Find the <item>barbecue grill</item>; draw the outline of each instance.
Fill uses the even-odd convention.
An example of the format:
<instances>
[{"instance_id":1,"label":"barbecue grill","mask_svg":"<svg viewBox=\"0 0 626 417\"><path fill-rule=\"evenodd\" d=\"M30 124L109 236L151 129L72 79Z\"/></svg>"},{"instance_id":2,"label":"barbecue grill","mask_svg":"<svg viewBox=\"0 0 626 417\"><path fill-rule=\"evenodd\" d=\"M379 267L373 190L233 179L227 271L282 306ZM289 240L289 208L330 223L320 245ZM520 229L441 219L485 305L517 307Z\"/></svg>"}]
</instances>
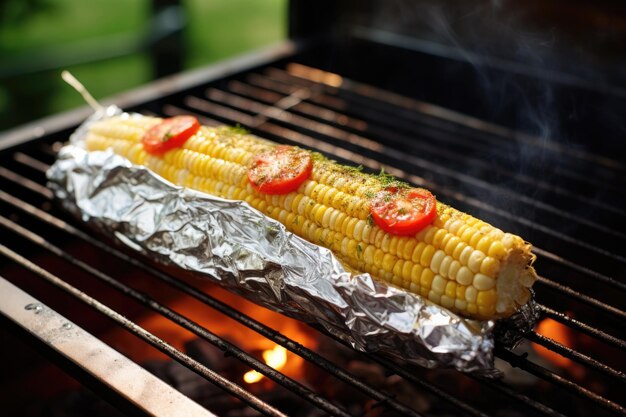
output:
<instances>
[{"instance_id":1,"label":"barbecue grill","mask_svg":"<svg viewBox=\"0 0 626 417\"><path fill-rule=\"evenodd\" d=\"M522 336L523 342L515 349L496 344L497 367L505 377L493 379L446 370L428 370L396 363L376 354L357 352L328 334L248 304L239 297L127 251L87 229L54 204L44 176L59 147L90 111L81 109L33 123L6 133L0 141L0 256L0 314L3 336L0 383L7 398L4 407L16 406L10 398L36 398L35 393L52 392L60 373L69 375L93 392L85 397L92 408L102 399L127 415L282 415L369 415L575 416L624 414L624 298L626 265L625 149L620 130L602 108L624 109L626 99L617 76L593 83L573 69L546 70L503 55L483 55L439 42L410 24L420 18L407 3L393 3L383 8L368 3L290 2L290 39L279 45L197 71L172 76L111 100L126 110L163 116L192 113L207 125L238 125L271 140L319 150L343 163L359 164L371 172L383 169L399 178L430 189L443 201L534 243L540 277L535 287L541 325ZM284 347L290 361L300 361L300 372L295 374L269 367L258 352L270 344ZM229 337L223 323L259 340L258 348ZM502 88L497 101L479 86L485 79ZM249 384L241 377L252 369L265 377L262 384ZM541 91L549 91L554 105L545 108ZM584 10L579 4L567 17ZM62 371L50 369L49 360Z\"/></svg>"}]
</instances>

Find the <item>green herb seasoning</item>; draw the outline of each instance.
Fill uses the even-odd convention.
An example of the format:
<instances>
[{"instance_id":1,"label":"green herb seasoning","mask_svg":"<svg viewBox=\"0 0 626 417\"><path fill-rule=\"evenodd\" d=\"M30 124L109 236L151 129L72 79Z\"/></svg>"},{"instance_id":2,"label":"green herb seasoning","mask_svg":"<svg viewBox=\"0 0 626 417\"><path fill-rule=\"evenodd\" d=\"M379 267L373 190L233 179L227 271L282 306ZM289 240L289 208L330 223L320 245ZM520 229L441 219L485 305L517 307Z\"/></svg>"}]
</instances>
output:
<instances>
[{"instance_id":1,"label":"green herb seasoning","mask_svg":"<svg viewBox=\"0 0 626 417\"><path fill-rule=\"evenodd\" d=\"M246 128L242 127L238 122L236 125L237 126L231 126L226 129L229 131L235 134L244 135L249 134L249 132Z\"/></svg>"}]
</instances>

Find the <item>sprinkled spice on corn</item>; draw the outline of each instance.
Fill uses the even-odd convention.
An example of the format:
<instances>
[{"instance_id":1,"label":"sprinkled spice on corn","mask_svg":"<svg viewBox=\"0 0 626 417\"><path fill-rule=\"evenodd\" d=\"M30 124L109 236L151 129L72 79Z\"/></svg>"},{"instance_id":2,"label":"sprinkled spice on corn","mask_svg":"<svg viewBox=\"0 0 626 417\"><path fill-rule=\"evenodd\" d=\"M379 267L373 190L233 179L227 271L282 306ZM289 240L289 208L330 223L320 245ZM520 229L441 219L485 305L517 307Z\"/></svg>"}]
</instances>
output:
<instances>
[{"instance_id":1,"label":"sprinkled spice on corn","mask_svg":"<svg viewBox=\"0 0 626 417\"><path fill-rule=\"evenodd\" d=\"M348 266L423 296L466 317L485 319L507 317L528 301L536 273L531 265L534 260L530 245L518 236L506 233L480 220L437 201L435 219L419 232L408 236L393 235L382 230L371 218L372 201L379 192L400 183L386 175L376 176L363 173L358 169L339 165L317 154L312 154L313 166L309 177L294 191L283 194L269 194L258 191L249 183L248 170L255 156L276 148L277 144L226 127L216 128L202 127L180 147L158 156L147 154L142 143L145 132L163 120L151 117L118 117L93 124L85 142L89 150L111 149L136 164L144 165L173 183L229 199L243 200L265 214L281 222L292 232L312 242L329 248Z\"/></svg>"}]
</instances>

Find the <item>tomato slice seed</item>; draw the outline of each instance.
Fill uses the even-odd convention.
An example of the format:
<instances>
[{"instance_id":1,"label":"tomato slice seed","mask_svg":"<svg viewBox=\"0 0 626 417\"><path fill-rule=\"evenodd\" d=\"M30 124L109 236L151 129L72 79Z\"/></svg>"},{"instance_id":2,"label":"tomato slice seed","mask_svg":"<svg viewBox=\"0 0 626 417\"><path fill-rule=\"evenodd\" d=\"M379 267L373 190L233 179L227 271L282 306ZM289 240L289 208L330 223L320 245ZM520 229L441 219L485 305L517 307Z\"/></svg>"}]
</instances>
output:
<instances>
[{"instance_id":1,"label":"tomato slice seed","mask_svg":"<svg viewBox=\"0 0 626 417\"><path fill-rule=\"evenodd\" d=\"M182 115L169 118L163 120L159 123L149 129L142 138L142 141L145 151L153 155L160 155L170 150L180 147L192 136L199 130L200 124L195 117L187 115Z\"/></svg>"},{"instance_id":2,"label":"tomato slice seed","mask_svg":"<svg viewBox=\"0 0 626 417\"><path fill-rule=\"evenodd\" d=\"M285 194L294 191L305 181L310 177L312 170L312 158L308 151L295 147L282 145L258 154L254 157L248 172L248 179L253 188L260 192L268 194Z\"/></svg>"},{"instance_id":3,"label":"tomato slice seed","mask_svg":"<svg viewBox=\"0 0 626 417\"><path fill-rule=\"evenodd\" d=\"M395 187L389 187L378 192L371 202L371 207L370 212L375 223L382 229L390 234L399 235L413 235L428 226L435 218L437 213L436 208L436 199L428 190L417 188L399 189Z\"/></svg>"}]
</instances>

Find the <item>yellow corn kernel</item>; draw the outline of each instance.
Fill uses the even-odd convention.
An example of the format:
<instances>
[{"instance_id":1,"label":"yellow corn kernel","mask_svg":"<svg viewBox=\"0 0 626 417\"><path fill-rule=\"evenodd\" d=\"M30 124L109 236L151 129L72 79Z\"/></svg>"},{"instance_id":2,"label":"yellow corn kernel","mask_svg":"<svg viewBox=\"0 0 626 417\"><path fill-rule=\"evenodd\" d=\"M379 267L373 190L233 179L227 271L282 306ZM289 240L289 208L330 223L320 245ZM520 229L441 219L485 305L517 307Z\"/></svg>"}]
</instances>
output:
<instances>
[{"instance_id":1,"label":"yellow corn kernel","mask_svg":"<svg viewBox=\"0 0 626 417\"><path fill-rule=\"evenodd\" d=\"M456 285L456 299L465 300L465 295L467 287L466 286Z\"/></svg>"},{"instance_id":2,"label":"yellow corn kernel","mask_svg":"<svg viewBox=\"0 0 626 417\"><path fill-rule=\"evenodd\" d=\"M419 283L422 288L426 288L430 290L432 288L433 282L435 276L433 272L429 269L428 268L424 268L421 273L420 279Z\"/></svg>"},{"instance_id":3,"label":"yellow corn kernel","mask_svg":"<svg viewBox=\"0 0 626 417\"><path fill-rule=\"evenodd\" d=\"M447 228L451 234L452 233L456 235L458 231L464 223L462 220L458 219L452 219L447 227Z\"/></svg>"},{"instance_id":4,"label":"yellow corn kernel","mask_svg":"<svg viewBox=\"0 0 626 417\"><path fill-rule=\"evenodd\" d=\"M478 232L473 228L467 225L467 227L460 236L461 240L466 243L469 244L471 240L471 238Z\"/></svg>"},{"instance_id":5,"label":"yellow corn kernel","mask_svg":"<svg viewBox=\"0 0 626 417\"><path fill-rule=\"evenodd\" d=\"M449 297L453 299L456 298L456 290L457 284L453 281L447 281L444 293Z\"/></svg>"},{"instance_id":6,"label":"yellow corn kernel","mask_svg":"<svg viewBox=\"0 0 626 417\"><path fill-rule=\"evenodd\" d=\"M442 294L444 295L441 295L440 301L439 301L442 306L449 309L454 308L455 304L455 300L453 298L446 296L448 295ZM480 311L480 306L479 309Z\"/></svg>"},{"instance_id":7,"label":"yellow corn kernel","mask_svg":"<svg viewBox=\"0 0 626 417\"><path fill-rule=\"evenodd\" d=\"M450 234L447 230L443 229L437 229L435 233L431 244L435 247L437 248L441 248L442 243L445 236Z\"/></svg>"},{"instance_id":8,"label":"yellow corn kernel","mask_svg":"<svg viewBox=\"0 0 626 417\"><path fill-rule=\"evenodd\" d=\"M419 232L417 233L416 238L421 241L425 242L427 244L431 244L432 240L437 229L431 225L427 226Z\"/></svg>"},{"instance_id":9,"label":"yellow corn kernel","mask_svg":"<svg viewBox=\"0 0 626 417\"><path fill-rule=\"evenodd\" d=\"M450 240L451 239L455 236L450 233L446 233L439 245L439 248L444 250L445 252L445 248ZM445 230L444 228L443 230Z\"/></svg>"},{"instance_id":10,"label":"yellow corn kernel","mask_svg":"<svg viewBox=\"0 0 626 417\"><path fill-rule=\"evenodd\" d=\"M435 252L435 248L431 245L427 245L424 249L421 255L420 260L420 264L425 267L428 267L430 264L433 256Z\"/></svg>"},{"instance_id":11,"label":"yellow corn kernel","mask_svg":"<svg viewBox=\"0 0 626 417\"><path fill-rule=\"evenodd\" d=\"M469 262L469 258L472 254L474 251L471 246L465 246L465 247L461 253L458 258L461 263L461 265L467 265Z\"/></svg>"},{"instance_id":12,"label":"yellow corn kernel","mask_svg":"<svg viewBox=\"0 0 626 417\"><path fill-rule=\"evenodd\" d=\"M421 277L423 273L424 269L421 265L417 264L413 264L411 267L410 275L411 277L411 281L417 283L421 284ZM410 264L412 263L407 261L405 265L412 265ZM432 282L432 276L429 281Z\"/></svg>"},{"instance_id":13,"label":"yellow corn kernel","mask_svg":"<svg viewBox=\"0 0 626 417\"><path fill-rule=\"evenodd\" d=\"M470 286L466 288L465 295L465 300L469 303L475 303L477 298L478 291L474 288L474 287Z\"/></svg>"},{"instance_id":14,"label":"yellow corn kernel","mask_svg":"<svg viewBox=\"0 0 626 417\"><path fill-rule=\"evenodd\" d=\"M499 260L503 258L506 254L506 248L505 248L501 241L493 241L488 250L487 254L492 257Z\"/></svg>"},{"instance_id":15,"label":"yellow corn kernel","mask_svg":"<svg viewBox=\"0 0 626 417\"><path fill-rule=\"evenodd\" d=\"M482 233L478 232L472 235L469 242L467 243L471 246L475 248L478 243L483 237L484 236Z\"/></svg>"},{"instance_id":16,"label":"yellow corn kernel","mask_svg":"<svg viewBox=\"0 0 626 417\"><path fill-rule=\"evenodd\" d=\"M423 242L419 242L414 249L412 254L411 261L415 263L419 263L423 252L427 245Z\"/></svg>"},{"instance_id":17,"label":"yellow corn kernel","mask_svg":"<svg viewBox=\"0 0 626 417\"><path fill-rule=\"evenodd\" d=\"M456 259L460 259L461 255L466 248L472 248L463 242L459 242L456 247L455 247L453 252L451 255ZM462 262L461 262L462 264L464 263Z\"/></svg>"},{"instance_id":18,"label":"yellow corn kernel","mask_svg":"<svg viewBox=\"0 0 626 417\"><path fill-rule=\"evenodd\" d=\"M399 276L403 278L404 281L406 279L404 275L402 273L404 261L403 259L397 259L393 267L392 271L395 276Z\"/></svg>"},{"instance_id":19,"label":"yellow corn kernel","mask_svg":"<svg viewBox=\"0 0 626 417\"><path fill-rule=\"evenodd\" d=\"M402 275L404 279L408 279L417 283L419 283L419 276L421 273L421 268L416 276L412 273L414 265L412 262L408 261L404 261L403 267L402 270Z\"/></svg>"},{"instance_id":20,"label":"yellow corn kernel","mask_svg":"<svg viewBox=\"0 0 626 417\"><path fill-rule=\"evenodd\" d=\"M490 306L484 307L482 306L478 306L478 311L479 317L486 318L493 316L495 313L495 306Z\"/></svg>"},{"instance_id":21,"label":"yellow corn kernel","mask_svg":"<svg viewBox=\"0 0 626 417\"><path fill-rule=\"evenodd\" d=\"M391 271L396 260L396 257L388 253L384 254L382 262L382 269L386 271Z\"/></svg>"},{"instance_id":22,"label":"yellow corn kernel","mask_svg":"<svg viewBox=\"0 0 626 417\"><path fill-rule=\"evenodd\" d=\"M446 257L445 253L441 250L437 250L432 257L430 264L430 269L434 271L432 272L438 273L442 262L445 257Z\"/></svg>"},{"instance_id":23,"label":"yellow corn kernel","mask_svg":"<svg viewBox=\"0 0 626 417\"><path fill-rule=\"evenodd\" d=\"M374 261L375 246L371 245L366 245L364 250L362 251L362 255L361 257L364 262L369 265L373 265Z\"/></svg>"},{"instance_id":24,"label":"yellow corn kernel","mask_svg":"<svg viewBox=\"0 0 626 417\"><path fill-rule=\"evenodd\" d=\"M439 275L435 275L432 282L432 287L430 288L438 294L442 294L445 292L446 286L448 281L444 278Z\"/></svg>"},{"instance_id":25,"label":"yellow corn kernel","mask_svg":"<svg viewBox=\"0 0 626 417\"><path fill-rule=\"evenodd\" d=\"M402 255L403 258L408 260L412 259L412 255L414 251L414 250L418 243L416 239L411 239L406 242Z\"/></svg>"},{"instance_id":26,"label":"yellow corn kernel","mask_svg":"<svg viewBox=\"0 0 626 417\"><path fill-rule=\"evenodd\" d=\"M449 277L448 273L450 268L451 263L454 261L452 257L445 255L439 267L439 274L445 277Z\"/></svg>"},{"instance_id":27,"label":"yellow corn kernel","mask_svg":"<svg viewBox=\"0 0 626 417\"><path fill-rule=\"evenodd\" d=\"M431 301L437 304L441 304L441 294L439 294L435 292L432 290L431 289L428 293L427 298Z\"/></svg>"},{"instance_id":28,"label":"yellow corn kernel","mask_svg":"<svg viewBox=\"0 0 626 417\"><path fill-rule=\"evenodd\" d=\"M480 308L480 306L485 307L491 307L495 306L497 298L497 294L495 288L487 291L479 291L476 299L476 303Z\"/></svg>"},{"instance_id":29,"label":"yellow corn kernel","mask_svg":"<svg viewBox=\"0 0 626 417\"><path fill-rule=\"evenodd\" d=\"M485 258L485 254L482 252L478 250L473 250L469 257L468 262L467 260L467 265L471 271L475 273L480 271L481 266L483 261Z\"/></svg>"},{"instance_id":30,"label":"yellow corn kernel","mask_svg":"<svg viewBox=\"0 0 626 417\"><path fill-rule=\"evenodd\" d=\"M461 242L461 240L459 237L453 236L448 242L444 248L444 250L448 255L453 256L454 253L457 247Z\"/></svg>"},{"instance_id":31,"label":"yellow corn kernel","mask_svg":"<svg viewBox=\"0 0 626 417\"><path fill-rule=\"evenodd\" d=\"M482 291L488 290L494 287L495 285L495 280L483 274L479 273L478 273L474 275L474 276L472 284L477 290Z\"/></svg>"},{"instance_id":32,"label":"yellow corn kernel","mask_svg":"<svg viewBox=\"0 0 626 417\"><path fill-rule=\"evenodd\" d=\"M479 272L483 274L491 277L495 277L498 273L500 268L500 264L498 260L490 256L486 256L483 260L481 264Z\"/></svg>"},{"instance_id":33,"label":"yellow corn kernel","mask_svg":"<svg viewBox=\"0 0 626 417\"><path fill-rule=\"evenodd\" d=\"M491 245L492 241L488 236L485 236L479 240L476 245L476 249L484 253L488 252L489 249Z\"/></svg>"},{"instance_id":34,"label":"yellow corn kernel","mask_svg":"<svg viewBox=\"0 0 626 417\"><path fill-rule=\"evenodd\" d=\"M516 242L516 239L520 239L518 237L509 233L505 233L501 241L505 248L510 248L514 246Z\"/></svg>"},{"instance_id":35,"label":"yellow corn kernel","mask_svg":"<svg viewBox=\"0 0 626 417\"><path fill-rule=\"evenodd\" d=\"M450 264L450 266L448 270L448 277L451 279L456 279L456 277L462 265L457 260L453 260Z\"/></svg>"},{"instance_id":36,"label":"yellow corn kernel","mask_svg":"<svg viewBox=\"0 0 626 417\"><path fill-rule=\"evenodd\" d=\"M395 255L397 253L397 249L399 241L399 237L397 236L392 236L391 240L390 240L388 252Z\"/></svg>"},{"instance_id":37,"label":"yellow corn kernel","mask_svg":"<svg viewBox=\"0 0 626 417\"><path fill-rule=\"evenodd\" d=\"M455 277L456 282L457 282L462 285L471 285L474 280L474 275L471 271L467 266L461 266L457 273L456 274L456 279Z\"/></svg>"}]
</instances>

